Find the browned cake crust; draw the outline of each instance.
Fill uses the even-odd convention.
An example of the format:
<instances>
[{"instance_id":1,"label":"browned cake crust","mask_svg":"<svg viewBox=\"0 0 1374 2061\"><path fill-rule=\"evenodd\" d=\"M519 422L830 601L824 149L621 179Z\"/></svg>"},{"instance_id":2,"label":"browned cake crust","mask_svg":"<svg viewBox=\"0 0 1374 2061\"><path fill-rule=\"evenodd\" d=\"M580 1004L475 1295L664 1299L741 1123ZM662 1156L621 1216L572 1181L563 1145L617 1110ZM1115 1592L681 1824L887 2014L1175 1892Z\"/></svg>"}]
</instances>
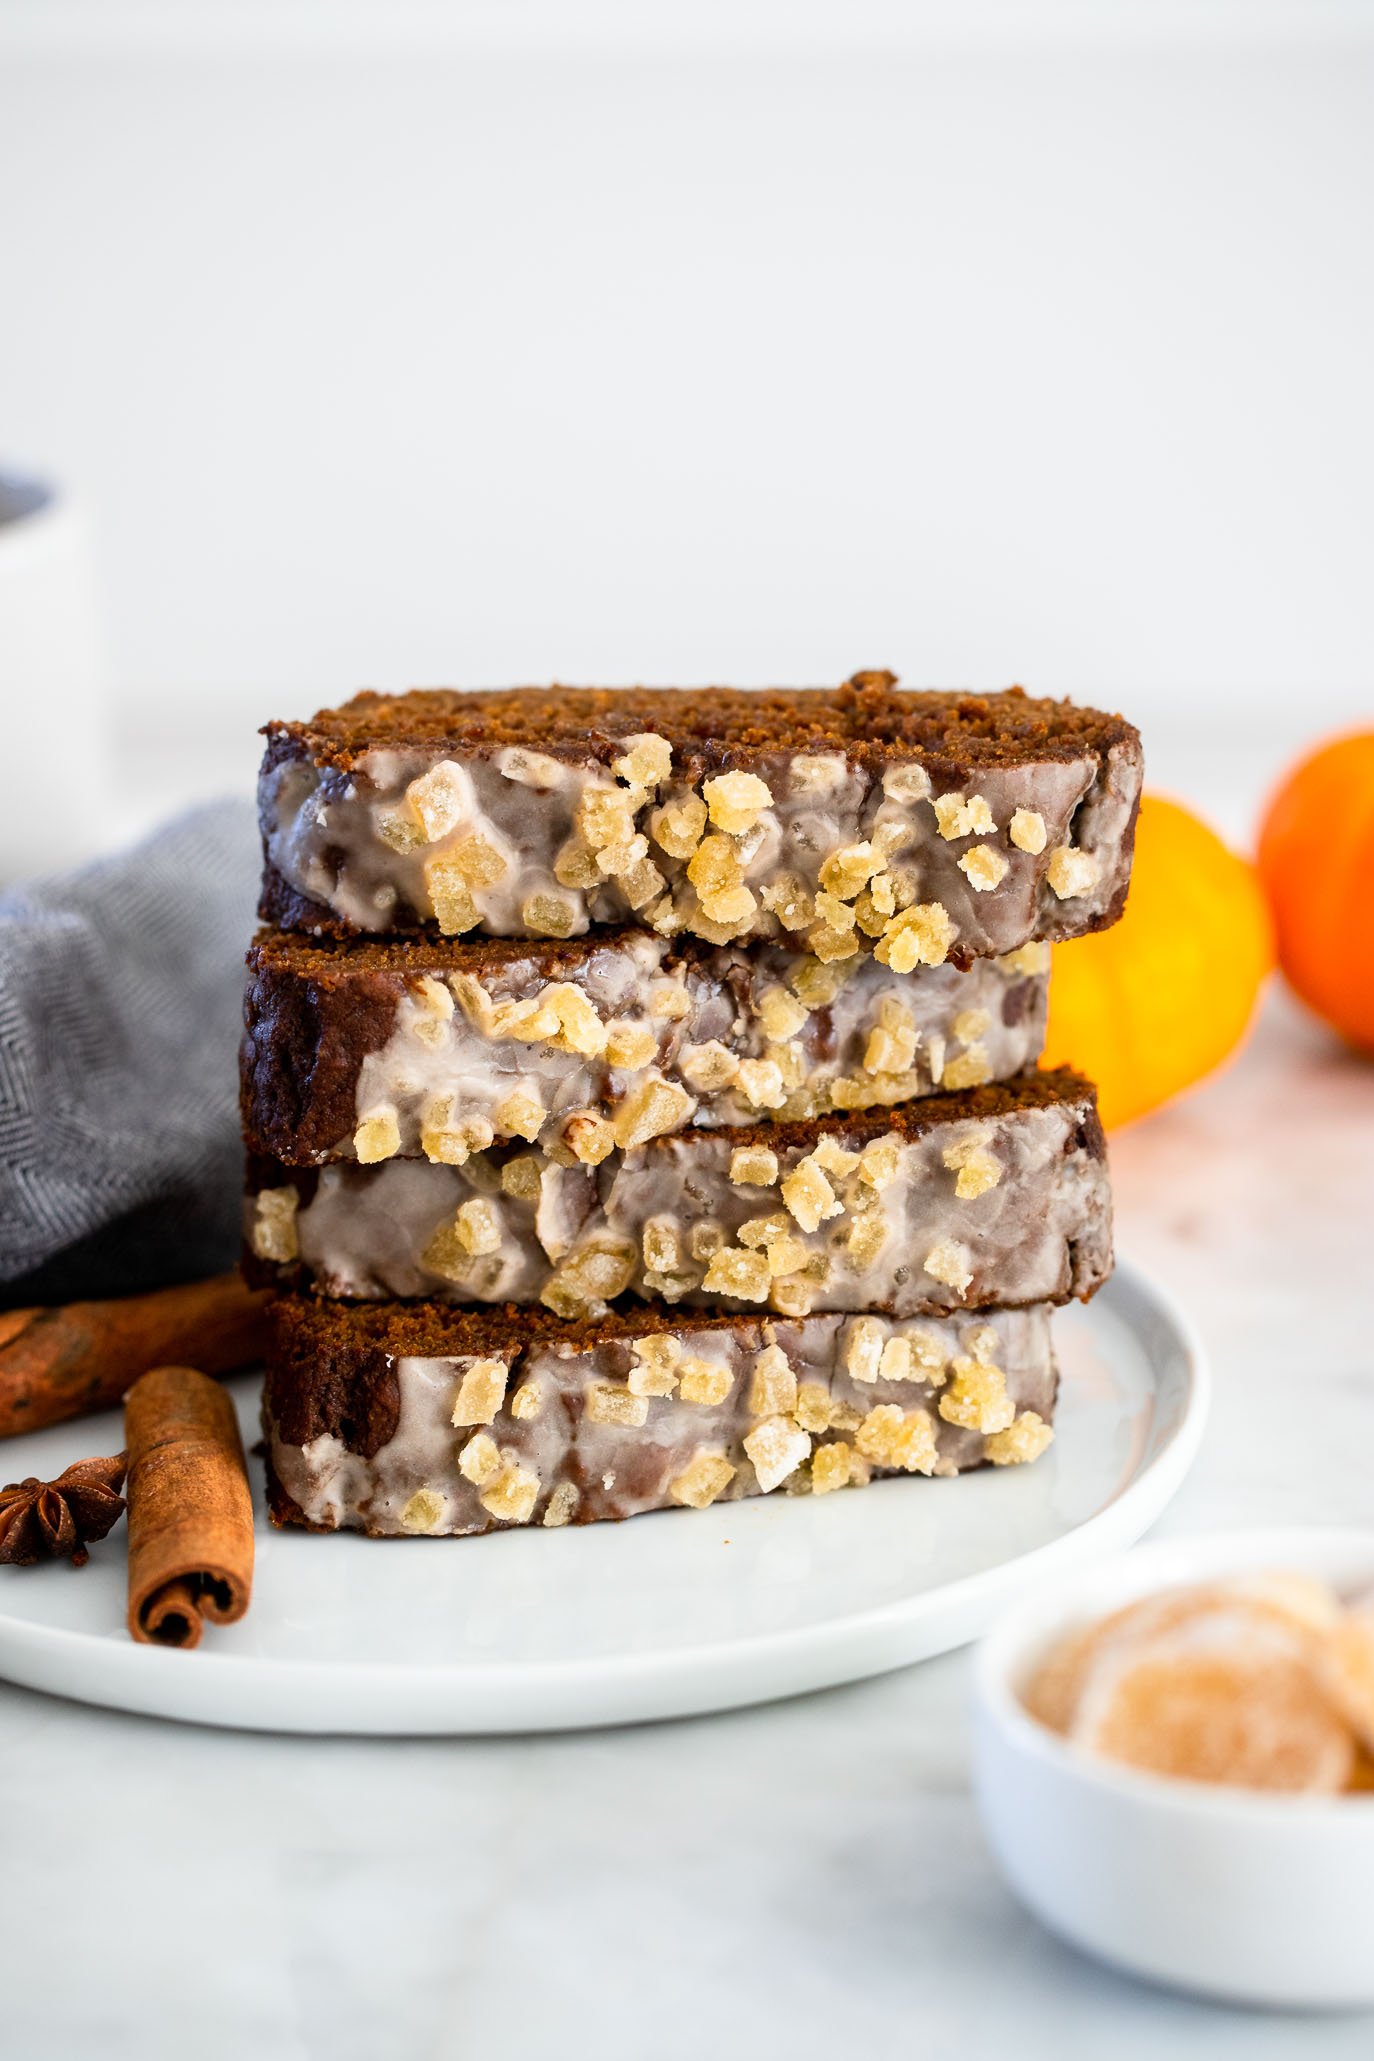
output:
<instances>
[{"instance_id":1,"label":"browned cake crust","mask_svg":"<svg viewBox=\"0 0 1374 2061\"><path fill-rule=\"evenodd\" d=\"M273 1521L321 1530L356 1527L377 1536L470 1534L510 1526L559 1526L774 1492L822 1494L891 1473L951 1475L972 1467L1032 1460L1048 1444L1057 1384L1047 1310L1035 1308L903 1325L877 1317L785 1319L646 1311L573 1325L511 1306L478 1314L423 1304L362 1308L284 1299L273 1310L263 1409Z\"/></svg>"},{"instance_id":2,"label":"browned cake crust","mask_svg":"<svg viewBox=\"0 0 1374 2061\"><path fill-rule=\"evenodd\" d=\"M912 906L939 907L934 929L923 927L922 963L958 962L1101 927L1119 915L1127 885L1141 770L1139 735L1122 717L1013 691L985 696L899 690L891 674L871 673L832 689L422 690L391 698L370 693L305 721L270 723L259 789L266 861L261 916L278 927L334 935L429 932L562 937L621 922L721 942L805 933L822 955L839 953L855 919L819 898L823 887L857 909L863 950L910 949L898 918ZM820 879L828 860L874 838L873 889ZM768 797L754 819L712 788L725 774ZM968 796L974 803L964 828L935 809ZM706 813L711 808L705 859L692 863ZM1010 830L1014 815L1032 825L1023 839ZM442 773L443 795L425 784Z\"/></svg>"},{"instance_id":3,"label":"browned cake crust","mask_svg":"<svg viewBox=\"0 0 1374 2061\"><path fill-rule=\"evenodd\" d=\"M303 722L276 721L264 726L271 755L307 754L318 762L350 770L361 754L379 745L392 749L438 746L454 755L517 744L578 762L589 754L608 765L628 738L647 731L667 736L707 768L729 765L732 755L780 748L817 753L838 751L862 763L877 764L918 752L929 766L957 776L970 768L1103 752L1138 735L1124 718L1063 700L1032 697L1019 687L991 695L899 689L893 673L860 673L837 688L729 689L528 687L498 690L419 689L398 696L366 691Z\"/></svg>"},{"instance_id":4,"label":"browned cake crust","mask_svg":"<svg viewBox=\"0 0 1374 2061\"><path fill-rule=\"evenodd\" d=\"M404 1156L451 1157L459 1133L477 1147L518 1138L554 1149L594 1127L624 1134L651 1084L666 1084L675 1098L670 1128L739 1126L765 1115L788 1118L893 1104L947 1085L1006 1078L1034 1064L1043 1049L1049 950L1033 946L1009 959L896 974L869 955L829 968L782 944L714 947L626 930L567 941L437 940L323 942L271 931L261 933L249 953L241 1068L241 1111L249 1149L298 1166L354 1157L370 1134ZM558 1026L568 1004L580 1011L575 1045Z\"/></svg>"}]
</instances>

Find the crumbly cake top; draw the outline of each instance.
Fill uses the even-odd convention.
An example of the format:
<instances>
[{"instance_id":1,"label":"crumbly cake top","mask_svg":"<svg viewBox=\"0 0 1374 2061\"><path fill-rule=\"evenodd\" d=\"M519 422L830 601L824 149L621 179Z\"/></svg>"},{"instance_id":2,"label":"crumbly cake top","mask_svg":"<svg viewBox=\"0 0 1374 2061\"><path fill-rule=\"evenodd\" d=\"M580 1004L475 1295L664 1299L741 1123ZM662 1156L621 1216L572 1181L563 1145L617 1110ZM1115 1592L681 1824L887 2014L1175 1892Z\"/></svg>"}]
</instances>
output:
<instances>
[{"instance_id":1,"label":"crumbly cake top","mask_svg":"<svg viewBox=\"0 0 1374 2061\"><path fill-rule=\"evenodd\" d=\"M1075 758L1137 736L1124 718L1061 700L1031 697L1018 687L987 695L900 689L891 672L865 672L834 688L729 689L531 687L499 690L418 689L396 696L366 690L338 708L321 710L306 722L273 722L263 727L270 740L296 740L320 763L347 766L373 748L440 747L446 751L468 752L531 744L554 758L602 757L636 734L652 732L710 754L774 750L839 751L864 763L916 752L963 767Z\"/></svg>"}]
</instances>

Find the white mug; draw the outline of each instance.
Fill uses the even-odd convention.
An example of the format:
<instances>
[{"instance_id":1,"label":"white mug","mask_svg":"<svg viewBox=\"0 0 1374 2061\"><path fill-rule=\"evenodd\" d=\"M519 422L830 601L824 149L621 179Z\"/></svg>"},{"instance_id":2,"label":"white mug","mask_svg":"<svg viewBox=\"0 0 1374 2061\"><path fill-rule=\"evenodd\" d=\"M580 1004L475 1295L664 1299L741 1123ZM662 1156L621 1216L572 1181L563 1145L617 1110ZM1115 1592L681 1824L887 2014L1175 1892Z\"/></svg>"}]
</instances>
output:
<instances>
[{"instance_id":1,"label":"white mug","mask_svg":"<svg viewBox=\"0 0 1374 2061\"><path fill-rule=\"evenodd\" d=\"M3 792L0 798L0 884L85 860L100 850L113 816L106 731L106 672L86 520L79 506L50 482L0 469L0 712L3 716Z\"/></svg>"}]
</instances>

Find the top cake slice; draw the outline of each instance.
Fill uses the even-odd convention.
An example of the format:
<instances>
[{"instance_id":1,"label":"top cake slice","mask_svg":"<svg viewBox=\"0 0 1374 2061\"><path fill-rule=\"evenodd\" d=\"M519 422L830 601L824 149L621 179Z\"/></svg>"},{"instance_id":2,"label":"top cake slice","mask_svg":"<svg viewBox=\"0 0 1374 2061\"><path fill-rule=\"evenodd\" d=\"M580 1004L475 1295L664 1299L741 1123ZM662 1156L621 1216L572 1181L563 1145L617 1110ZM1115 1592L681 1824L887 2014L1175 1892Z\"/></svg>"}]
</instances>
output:
<instances>
[{"instance_id":1,"label":"top cake slice","mask_svg":"<svg viewBox=\"0 0 1374 2061\"><path fill-rule=\"evenodd\" d=\"M304 723L271 723L259 790L266 865L261 916L284 929L335 934L416 932L566 938L601 924L635 924L665 936L693 935L720 944L757 937L784 938L828 962L869 950L896 971L971 959L1102 928L1119 915L1126 893L1142 773L1140 736L1123 718L1011 690L987 696L901 691L890 673L860 674L836 690L424 690L391 698L367 692Z\"/></svg>"}]
</instances>

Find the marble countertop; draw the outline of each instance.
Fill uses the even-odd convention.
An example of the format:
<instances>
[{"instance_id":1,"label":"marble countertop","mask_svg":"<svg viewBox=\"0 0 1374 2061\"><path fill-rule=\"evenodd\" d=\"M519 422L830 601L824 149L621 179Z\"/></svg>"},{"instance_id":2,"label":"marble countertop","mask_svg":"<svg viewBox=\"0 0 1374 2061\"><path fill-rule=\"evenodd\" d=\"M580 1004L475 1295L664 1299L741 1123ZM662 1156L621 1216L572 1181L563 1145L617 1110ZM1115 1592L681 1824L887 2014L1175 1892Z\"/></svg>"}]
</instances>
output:
<instances>
[{"instance_id":1,"label":"marble countertop","mask_svg":"<svg viewBox=\"0 0 1374 2061\"><path fill-rule=\"evenodd\" d=\"M967 1789L967 1655L953 1655L879 1680L737 1715L628 1730L521 1741L373 1741L241 1735L99 1712L0 1684L0 2018L5 2052L284 2061L597 2054L598 2060L787 2054L792 2060L893 2045L928 2056L1156 2057L1205 2037L1210 2055L1258 2061L1368 2061L1370 2019L1264 2016L1198 2005L1120 1978L1053 1941L1010 1898L983 1843ZM1368 1332L1374 1078L1275 991L1246 1052L1227 1073L1114 1143L1120 1247L1171 1287L1196 1317L1215 1359L1217 1406L1198 1466L1159 1530L1177 1533L1266 1521L1371 1522L1374 1383Z\"/></svg>"}]
</instances>

